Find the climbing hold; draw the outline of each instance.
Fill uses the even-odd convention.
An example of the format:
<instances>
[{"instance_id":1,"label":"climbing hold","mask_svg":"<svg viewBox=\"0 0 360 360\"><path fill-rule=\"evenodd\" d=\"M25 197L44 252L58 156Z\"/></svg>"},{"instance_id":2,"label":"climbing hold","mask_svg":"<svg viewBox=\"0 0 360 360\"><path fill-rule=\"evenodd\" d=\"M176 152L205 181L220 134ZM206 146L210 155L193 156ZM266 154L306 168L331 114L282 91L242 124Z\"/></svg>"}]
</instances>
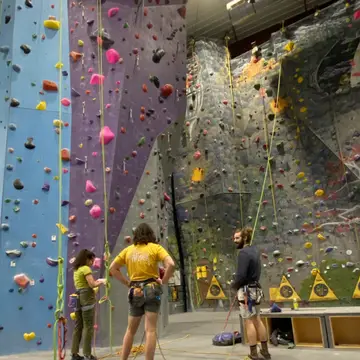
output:
<instances>
[{"instance_id":1,"label":"climbing hold","mask_svg":"<svg viewBox=\"0 0 360 360\"><path fill-rule=\"evenodd\" d=\"M71 51L70 54L69 54L73 61L76 62L80 60L81 59L83 55L80 53L73 51Z\"/></svg>"},{"instance_id":2,"label":"climbing hold","mask_svg":"<svg viewBox=\"0 0 360 360\"><path fill-rule=\"evenodd\" d=\"M61 100L61 104L66 107L70 106L71 102L68 98L64 98Z\"/></svg>"},{"instance_id":3,"label":"climbing hold","mask_svg":"<svg viewBox=\"0 0 360 360\"><path fill-rule=\"evenodd\" d=\"M106 51L106 56L108 63L113 64L115 64L119 62L120 56L118 52L114 49L110 49Z\"/></svg>"},{"instance_id":4,"label":"climbing hold","mask_svg":"<svg viewBox=\"0 0 360 360\"><path fill-rule=\"evenodd\" d=\"M66 148L63 148L61 151L61 157L62 161L66 161L66 162L70 161L70 150Z\"/></svg>"},{"instance_id":5,"label":"climbing hold","mask_svg":"<svg viewBox=\"0 0 360 360\"><path fill-rule=\"evenodd\" d=\"M173 93L174 89L172 85L171 84L167 84L163 86L162 86L160 90L161 94L161 95L163 98L167 98Z\"/></svg>"},{"instance_id":6,"label":"climbing hold","mask_svg":"<svg viewBox=\"0 0 360 360\"><path fill-rule=\"evenodd\" d=\"M20 101L14 98L13 97L10 101L10 106L13 107L18 107L20 105Z\"/></svg>"},{"instance_id":7,"label":"climbing hold","mask_svg":"<svg viewBox=\"0 0 360 360\"><path fill-rule=\"evenodd\" d=\"M24 289L29 285L30 281L30 280L26 275L22 273L14 276L14 281L20 288Z\"/></svg>"},{"instance_id":8,"label":"climbing hold","mask_svg":"<svg viewBox=\"0 0 360 360\"><path fill-rule=\"evenodd\" d=\"M157 89L158 88L160 87L160 82L158 78L159 77L154 76L150 76L149 81L150 79L150 83L151 81Z\"/></svg>"},{"instance_id":9,"label":"climbing hold","mask_svg":"<svg viewBox=\"0 0 360 360\"><path fill-rule=\"evenodd\" d=\"M22 44L20 47L20 48L24 53L25 54L29 54L31 52L31 48L27 45L26 44Z\"/></svg>"},{"instance_id":10,"label":"climbing hold","mask_svg":"<svg viewBox=\"0 0 360 360\"><path fill-rule=\"evenodd\" d=\"M326 240L326 238L323 234L319 233L317 236L318 239L322 241Z\"/></svg>"},{"instance_id":11,"label":"climbing hold","mask_svg":"<svg viewBox=\"0 0 360 360\"><path fill-rule=\"evenodd\" d=\"M295 43L291 41L287 43L284 48L285 51L290 52L294 49L295 45Z\"/></svg>"},{"instance_id":12,"label":"climbing hold","mask_svg":"<svg viewBox=\"0 0 360 360\"><path fill-rule=\"evenodd\" d=\"M46 102L44 101L40 101L38 105L36 106L36 110L38 110L42 111L46 110L47 106Z\"/></svg>"},{"instance_id":13,"label":"climbing hold","mask_svg":"<svg viewBox=\"0 0 360 360\"><path fill-rule=\"evenodd\" d=\"M102 212L101 208L99 207L101 206L95 205L90 209L90 211L89 212L92 217L93 218L95 219L100 217Z\"/></svg>"},{"instance_id":14,"label":"climbing hold","mask_svg":"<svg viewBox=\"0 0 360 360\"><path fill-rule=\"evenodd\" d=\"M25 143L24 144L25 148L26 148L30 150L36 149L34 148L36 147L35 144L33 144L33 138L29 137Z\"/></svg>"},{"instance_id":15,"label":"climbing hold","mask_svg":"<svg viewBox=\"0 0 360 360\"><path fill-rule=\"evenodd\" d=\"M29 341L34 340L36 338L36 334L33 332L29 333L28 335L28 333L24 333L23 338L24 336L24 340Z\"/></svg>"},{"instance_id":16,"label":"climbing hold","mask_svg":"<svg viewBox=\"0 0 360 360\"><path fill-rule=\"evenodd\" d=\"M92 74L90 81L90 84L93 85L99 85L104 83L105 76L104 75L96 74Z\"/></svg>"},{"instance_id":17,"label":"climbing hold","mask_svg":"<svg viewBox=\"0 0 360 360\"><path fill-rule=\"evenodd\" d=\"M33 4L32 4L31 0L25 0L25 6L29 8L33 8Z\"/></svg>"},{"instance_id":18,"label":"climbing hold","mask_svg":"<svg viewBox=\"0 0 360 360\"><path fill-rule=\"evenodd\" d=\"M194 154L193 157L195 160L199 160L201 157L201 153L198 149Z\"/></svg>"},{"instance_id":19,"label":"climbing hold","mask_svg":"<svg viewBox=\"0 0 360 360\"><path fill-rule=\"evenodd\" d=\"M22 254L22 252L18 250L14 250L16 249L12 250L9 250L5 251L6 255L11 258L20 258Z\"/></svg>"},{"instance_id":20,"label":"climbing hold","mask_svg":"<svg viewBox=\"0 0 360 360\"><path fill-rule=\"evenodd\" d=\"M300 267L304 265L306 263L302 260L300 260L296 262L296 266Z\"/></svg>"},{"instance_id":21,"label":"climbing hold","mask_svg":"<svg viewBox=\"0 0 360 360\"><path fill-rule=\"evenodd\" d=\"M186 8L187 7L183 6L182 7L177 9L178 14L184 19L186 18Z\"/></svg>"},{"instance_id":22,"label":"climbing hold","mask_svg":"<svg viewBox=\"0 0 360 360\"><path fill-rule=\"evenodd\" d=\"M25 187L24 186L20 179L15 179L13 183L14 188L17 190L21 190Z\"/></svg>"},{"instance_id":23,"label":"climbing hold","mask_svg":"<svg viewBox=\"0 0 360 360\"><path fill-rule=\"evenodd\" d=\"M20 241L20 246L23 248L27 248L29 245L27 242L23 241L21 243Z\"/></svg>"},{"instance_id":24,"label":"climbing hold","mask_svg":"<svg viewBox=\"0 0 360 360\"><path fill-rule=\"evenodd\" d=\"M54 19L49 19L44 21L44 27L50 29L55 30L59 30L60 28L60 21L58 21Z\"/></svg>"},{"instance_id":25,"label":"climbing hold","mask_svg":"<svg viewBox=\"0 0 360 360\"><path fill-rule=\"evenodd\" d=\"M5 45L4 46L0 46L0 53L7 54L9 53L10 49L10 47Z\"/></svg>"},{"instance_id":26,"label":"climbing hold","mask_svg":"<svg viewBox=\"0 0 360 360\"><path fill-rule=\"evenodd\" d=\"M52 258L48 257L47 259L46 257L46 262L49 266L54 267L58 266L59 262L59 260L56 260Z\"/></svg>"},{"instance_id":27,"label":"climbing hold","mask_svg":"<svg viewBox=\"0 0 360 360\"><path fill-rule=\"evenodd\" d=\"M168 202L172 199L170 197L165 191L164 193L164 200Z\"/></svg>"},{"instance_id":28,"label":"climbing hold","mask_svg":"<svg viewBox=\"0 0 360 360\"><path fill-rule=\"evenodd\" d=\"M48 80L43 80L43 90L45 91L52 92L56 92L58 91L58 87L56 83L52 81Z\"/></svg>"},{"instance_id":29,"label":"climbing hold","mask_svg":"<svg viewBox=\"0 0 360 360\"><path fill-rule=\"evenodd\" d=\"M297 178L300 179L304 178L305 177L305 173L304 172L300 172L297 174Z\"/></svg>"},{"instance_id":30,"label":"climbing hold","mask_svg":"<svg viewBox=\"0 0 360 360\"><path fill-rule=\"evenodd\" d=\"M42 190L45 192L49 192L50 190L50 185L46 183L44 183L43 187L42 185Z\"/></svg>"},{"instance_id":31,"label":"climbing hold","mask_svg":"<svg viewBox=\"0 0 360 360\"><path fill-rule=\"evenodd\" d=\"M273 252L273 256L276 257L280 256L281 254L280 250L276 250L274 251Z\"/></svg>"},{"instance_id":32,"label":"climbing hold","mask_svg":"<svg viewBox=\"0 0 360 360\"><path fill-rule=\"evenodd\" d=\"M320 189L319 189L315 192L315 196L320 197L321 197L325 194L324 190Z\"/></svg>"},{"instance_id":33,"label":"climbing hold","mask_svg":"<svg viewBox=\"0 0 360 360\"><path fill-rule=\"evenodd\" d=\"M359 20L360 18L360 10L357 10L354 14L354 20Z\"/></svg>"},{"instance_id":34,"label":"climbing hold","mask_svg":"<svg viewBox=\"0 0 360 360\"><path fill-rule=\"evenodd\" d=\"M161 48L159 48L155 50L153 55L152 59L154 63L160 63L161 59L164 57L165 53L165 51Z\"/></svg>"},{"instance_id":35,"label":"climbing hold","mask_svg":"<svg viewBox=\"0 0 360 360\"><path fill-rule=\"evenodd\" d=\"M108 126L103 126L105 127L101 130L99 135L100 139L100 143L104 143L106 145L110 143L115 137L114 133L112 132Z\"/></svg>"},{"instance_id":36,"label":"climbing hold","mask_svg":"<svg viewBox=\"0 0 360 360\"><path fill-rule=\"evenodd\" d=\"M78 45L79 47L83 47L84 45L84 41L79 39L78 41Z\"/></svg>"},{"instance_id":37,"label":"climbing hold","mask_svg":"<svg viewBox=\"0 0 360 360\"><path fill-rule=\"evenodd\" d=\"M89 199L87 199L84 203L85 206L91 206L93 204L93 200Z\"/></svg>"},{"instance_id":38,"label":"climbing hold","mask_svg":"<svg viewBox=\"0 0 360 360\"><path fill-rule=\"evenodd\" d=\"M138 148L139 147L143 146L146 142L146 138L145 137L141 137L137 144Z\"/></svg>"},{"instance_id":39,"label":"climbing hold","mask_svg":"<svg viewBox=\"0 0 360 360\"><path fill-rule=\"evenodd\" d=\"M93 181L88 180L87 179L85 188L86 192L91 193L95 192L97 189L92 182Z\"/></svg>"},{"instance_id":40,"label":"climbing hold","mask_svg":"<svg viewBox=\"0 0 360 360\"><path fill-rule=\"evenodd\" d=\"M111 18L117 15L120 9L117 7L113 7L115 8L110 8L108 11L108 17Z\"/></svg>"},{"instance_id":41,"label":"climbing hold","mask_svg":"<svg viewBox=\"0 0 360 360\"><path fill-rule=\"evenodd\" d=\"M14 65L13 63L12 68L16 73L20 73L21 71L21 67L19 65L15 64Z\"/></svg>"}]
</instances>

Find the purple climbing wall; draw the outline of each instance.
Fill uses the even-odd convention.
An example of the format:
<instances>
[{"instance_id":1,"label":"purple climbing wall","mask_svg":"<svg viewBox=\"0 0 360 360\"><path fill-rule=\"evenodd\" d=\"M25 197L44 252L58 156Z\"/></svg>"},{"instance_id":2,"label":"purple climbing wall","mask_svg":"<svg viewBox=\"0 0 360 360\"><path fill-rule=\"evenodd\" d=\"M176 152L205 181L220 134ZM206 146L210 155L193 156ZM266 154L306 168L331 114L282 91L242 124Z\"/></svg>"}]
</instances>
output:
<instances>
[{"instance_id":1,"label":"purple climbing wall","mask_svg":"<svg viewBox=\"0 0 360 360\"><path fill-rule=\"evenodd\" d=\"M92 0L85 4L69 1L69 25L73 123L72 128L72 160L70 203L70 230L74 237L74 243L68 247L68 259L72 258L80 248L92 248L100 257L104 250L104 232L105 228L103 212L99 218L95 219L90 215L90 209L96 204L104 211L104 190L102 154L99 134L101 130L100 112L104 111L104 122L115 136L113 140L105 146L106 170L105 175L109 206L108 236L110 250L114 247L154 142L159 134L170 124L175 122L185 114L185 99L184 95L186 63L185 1L154 0L136 1L102 1L101 10L96 1ZM99 91L99 85L91 85L91 79L96 79L98 73L105 75L103 94ZM91 181L97 190L90 193L85 190L86 181ZM119 59L113 64L108 62L110 53L119 54ZM67 295L73 291L72 277L68 276ZM102 96L104 106L102 110L101 101ZM157 174L148 174L155 178ZM100 15L102 20L98 21Z\"/></svg>"}]
</instances>

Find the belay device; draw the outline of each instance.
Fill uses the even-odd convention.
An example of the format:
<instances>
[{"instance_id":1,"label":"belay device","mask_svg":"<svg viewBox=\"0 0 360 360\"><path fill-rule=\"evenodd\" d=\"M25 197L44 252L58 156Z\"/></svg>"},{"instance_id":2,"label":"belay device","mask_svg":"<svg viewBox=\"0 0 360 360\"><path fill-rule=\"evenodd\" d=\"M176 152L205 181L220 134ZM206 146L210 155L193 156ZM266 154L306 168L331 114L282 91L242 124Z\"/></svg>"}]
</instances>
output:
<instances>
[{"instance_id":1,"label":"belay device","mask_svg":"<svg viewBox=\"0 0 360 360\"><path fill-rule=\"evenodd\" d=\"M239 343L241 343L242 339L241 334L236 331L232 333L230 332L223 332L219 334L215 335L212 341L213 345L218 346L230 346Z\"/></svg>"}]
</instances>

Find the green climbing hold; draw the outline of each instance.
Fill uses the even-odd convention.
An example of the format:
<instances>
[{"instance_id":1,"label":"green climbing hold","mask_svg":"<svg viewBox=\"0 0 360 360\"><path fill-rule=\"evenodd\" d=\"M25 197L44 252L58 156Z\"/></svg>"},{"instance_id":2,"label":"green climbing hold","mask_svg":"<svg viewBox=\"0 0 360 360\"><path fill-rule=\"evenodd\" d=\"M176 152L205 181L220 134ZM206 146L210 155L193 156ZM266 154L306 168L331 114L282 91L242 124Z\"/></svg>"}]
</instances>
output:
<instances>
[{"instance_id":1,"label":"green climbing hold","mask_svg":"<svg viewBox=\"0 0 360 360\"><path fill-rule=\"evenodd\" d=\"M20 207L14 207L13 209L14 213L18 213L20 211Z\"/></svg>"},{"instance_id":2,"label":"green climbing hold","mask_svg":"<svg viewBox=\"0 0 360 360\"><path fill-rule=\"evenodd\" d=\"M271 97L273 95L273 91L271 89L267 89L269 90L266 90L266 93L268 97Z\"/></svg>"},{"instance_id":3,"label":"green climbing hold","mask_svg":"<svg viewBox=\"0 0 360 360\"><path fill-rule=\"evenodd\" d=\"M261 88L260 84L255 84L254 87L255 90L260 90L260 86Z\"/></svg>"},{"instance_id":4,"label":"green climbing hold","mask_svg":"<svg viewBox=\"0 0 360 360\"><path fill-rule=\"evenodd\" d=\"M22 158L20 157L16 157L16 160L20 163L22 163Z\"/></svg>"},{"instance_id":5,"label":"green climbing hold","mask_svg":"<svg viewBox=\"0 0 360 360\"><path fill-rule=\"evenodd\" d=\"M8 198L6 200L5 198L5 203L11 203L12 200Z\"/></svg>"},{"instance_id":6,"label":"green climbing hold","mask_svg":"<svg viewBox=\"0 0 360 360\"><path fill-rule=\"evenodd\" d=\"M140 147L144 145L146 141L145 137L143 137L138 141L137 145Z\"/></svg>"},{"instance_id":7,"label":"green climbing hold","mask_svg":"<svg viewBox=\"0 0 360 360\"><path fill-rule=\"evenodd\" d=\"M126 21L123 26L124 30L125 29L129 28L129 25Z\"/></svg>"}]
</instances>

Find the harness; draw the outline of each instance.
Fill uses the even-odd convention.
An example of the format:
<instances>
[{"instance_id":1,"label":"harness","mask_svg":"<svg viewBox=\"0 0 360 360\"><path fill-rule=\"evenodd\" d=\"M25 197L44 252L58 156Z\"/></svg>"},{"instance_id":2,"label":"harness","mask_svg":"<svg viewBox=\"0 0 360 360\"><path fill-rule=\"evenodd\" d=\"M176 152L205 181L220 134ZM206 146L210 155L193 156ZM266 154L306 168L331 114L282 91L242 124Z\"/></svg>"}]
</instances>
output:
<instances>
[{"instance_id":1,"label":"harness","mask_svg":"<svg viewBox=\"0 0 360 360\"><path fill-rule=\"evenodd\" d=\"M145 301L147 297L147 291L150 287L153 291L155 288L156 283L157 285L156 279L152 278L149 279L141 281L131 281L130 283L129 298L130 303L132 301L134 297L139 297L137 298L143 297ZM160 296L153 297L160 301ZM153 295L154 291L150 293L150 298L152 297L151 295Z\"/></svg>"},{"instance_id":2,"label":"harness","mask_svg":"<svg viewBox=\"0 0 360 360\"><path fill-rule=\"evenodd\" d=\"M244 300L239 300L239 302L243 304L247 307L248 307L249 312L252 312L253 306L258 305L260 305L261 301L264 296L264 294L261 286L259 282L257 281L256 281L246 285L242 288L244 295ZM251 289L255 289L255 291L251 291Z\"/></svg>"},{"instance_id":3,"label":"harness","mask_svg":"<svg viewBox=\"0 0 360 360\"><path fill-rule=\"evenodd\" d=\"M95 307L96 303L90 305L82 306L81 307L80 300L80 294L89 292L94 290L91 288L84 288L82 289L78 289L75 293L70 295L69 298L69 302L68 306L73 309L74 309L75 312L80 311L87 311L92 309Z\"/></svg>"}]
</instances>

